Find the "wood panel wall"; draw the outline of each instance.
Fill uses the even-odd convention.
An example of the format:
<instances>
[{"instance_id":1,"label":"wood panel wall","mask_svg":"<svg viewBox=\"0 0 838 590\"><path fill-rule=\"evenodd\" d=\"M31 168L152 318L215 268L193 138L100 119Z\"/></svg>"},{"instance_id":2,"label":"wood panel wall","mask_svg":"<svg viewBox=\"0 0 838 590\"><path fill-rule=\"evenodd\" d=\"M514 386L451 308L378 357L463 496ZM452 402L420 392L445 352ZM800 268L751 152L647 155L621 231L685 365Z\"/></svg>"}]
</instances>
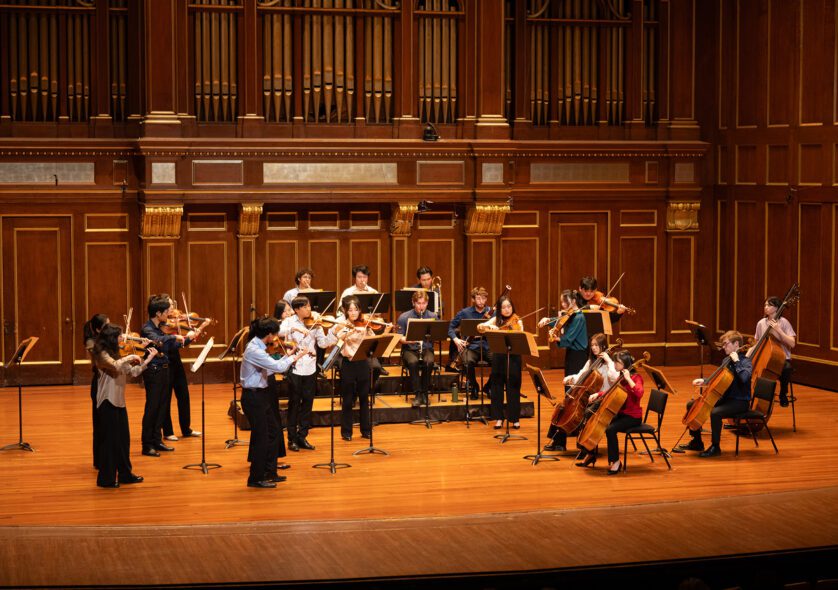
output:
<instances>
[{"instance_id":1,"label":"wood panel wall","mask_svg":"<svg viewBox=\"0 0 838 590\"><path fill-rule=\"evenodd\" d=\"M0 110L0 201L2 205L3 351L28 330L49 333L56 344L44 345L40 380L85 381L88 369L81 343L81 327L92 312L104 311L117 321L132 306L138 330L149 293L185 294L191 309L219 319L214 331L219 351L251 314L269 312L303 265L316 269L315 285L337 291L349 285L351 265L363 262L372 268L371 284L387 292L415 282L415 268L426 263L442 278L447 317L467 302L470 287L482 285L496 296L508 282L520 313L557 306L560 289L576 287L581 276L594 273L606 289L625 272L615 295L639 311L619 323L617 332L632 349L648 349L659 363L695 363L699 353L683 321L690 318L720 330L735 327L751 333L766 295L781 293L795 280L801 283L804 305L789 314L800 334L798 379L829 386L824 374L838 363L835 274L838 97L835 93L836 13L834 1L794 0L627 0L622 3L626 77L623 121L566 125L557 120L533 121L531 100L531 34L540 27L544 47L557 47L548 22L535 22L524 0L456 3L458 95L456 120L439 126L441 142L423 142L418 83L416 2L401 2L393 23L392 121L266 120L258 63L263 41L256 1L200 6L236 16L236 116L228 122L203 122L195 112L193 8L173 0L149 0L143 3L96 3L97 31L105 30L108 14L129 27L118 39L128 47L123 118L102 83L110 71L103 38L95 38L92 121L18 121ZM48 225L59 250L54 261L16 281L13 269L28 261L13 252L30 217ZM51 322L21 323L14 301L29 301L31 317L49 317ZM563 357L541 337L545 364L560 366ZM212 361L208 378L229 378L229 363ZM555 0L554 10L569 28L581 26ZM0 37L16 8L1 8ZM361 17L357 17L355 53L363 52ZM657 68L653 83L642 75L647 67ZM290 20L301 27L306 15L294 13ZM430 210L415 214L418 202L426 201Z\"/></svg>"},{"instance_id":2,"label":"wood panel wall","mask_svg":"<svg viewBox=\"0 0 838 590\"><path fill-rule=\"evenodd\" d=\"M838 95L835 90L837 46L835 1L782 0L724 1L714 2L713 10L703 13L698 25L705 34L697 46L707 77L697 99L703 106L701 119L705 138L715 146L707 168L712 181L717 255L716 332L733 328L752 335L756 321L761 317L763 298L773 295L782 296L794 281L801 285L801 305L786 314L798 332L799 342L794 352L798 375L828 374L838 368L838 349L835 338L836 313L835 258L835 227L838 129Z\"/></svg>"}]
</instances>

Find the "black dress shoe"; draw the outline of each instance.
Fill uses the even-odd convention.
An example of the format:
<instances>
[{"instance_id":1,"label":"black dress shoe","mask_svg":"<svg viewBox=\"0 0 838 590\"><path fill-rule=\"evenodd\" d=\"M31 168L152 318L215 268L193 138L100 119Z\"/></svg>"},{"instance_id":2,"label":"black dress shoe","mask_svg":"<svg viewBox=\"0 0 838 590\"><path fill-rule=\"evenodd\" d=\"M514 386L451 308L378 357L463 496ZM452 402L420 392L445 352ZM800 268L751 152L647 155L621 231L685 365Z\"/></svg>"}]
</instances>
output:
<instances>
[{"instance_id":1,"label":"black dress shoe","mask_svg":"<svg viewBox=\"0 0 838 590\"><path fill-rule=\"evenodd\" d=\"M369 439L371 438L371 434L369 433L363 433L362 432L361 437L365 439Z\"/></svg>"},{"instance_id":2,"label":"black dress shoe","mask_svg":"<svg viewBox=\"0 0 838 590\"><path fill-rule=\"evenodd\" d=\"M159 457L160 453L156 450L153 448L144 448L142 451L142 455L157 457Z\"/></svg>"},{"instance_id":3,"label":"black dress shoe","mask_svg":"<svg viewBox=\"0 0 838 590\"><path fill-rule=\"evenodd\" d=\"M470 400L478 400L479 398L479 394L475 392L472 392L469 396Z\"/></svg>"},{"instance_id":4,"label":"black dress shoe","mask_svg":"<svg viewBox=\"0 0 838 590\"><path fill-rule=\"evenodd\" d=\"M271 475L270 477L266 477L266 479L265 480L270 482L279 483L283 482L287 480L287 477L283 475Z\"/></svg>"},{"instance_id":5,"label":"black dress shoe","mask_svg":"<svg viewBox=\"0 0 838 590\"><path fill-rule=\"evenodd\" d=\"M310 450L315 450L315 446L314 446L308 442L305 438L301 438L298 442L299 449L300 448Z\"/></svg>"},{"instance_id":6,"label":"black dress shoe","mask_svg":"<svg viewBox=\"0 0 838 590\"><path fill-rule=\"evenodd\" d=\"M566 451L566 447L555 443L551 443L544 446L543 450L547 451L556 452L562 452Z\"/></svg>"},{"instance_id":7,"label":"black dress shoe","mask_svg":"<svg viewBox=\"0 0 838 590\"><path fill-rule=\"evenodd\" d=\"M715 445L711 445L708 449L703 452L699 453L699 457L713 457L721 455L721 449Z\"/></svg>"},{"instance_id":8,"label":"black dress shoe","mask_svg":"<svg viewBox=\"0 0 838 590\"><path fill-rule=\"evenodd\" d=\"M780 406L783 407L787 407L790 405L788 399L781 399L779 403Z\"/></svg>"},{"instance_id":9,"label":"black dress shoe","mask_svg":"<svg viewBox=\"0 0 838 590\"><path fill-rule=\"evenodd\" d=\"M352 440L352 436L350 435L342 435L342 439L345 441L350 441Z\"/></svg>"},{"instance_id":10,"label":"black dress shoe","mask_svg":"<svg viewBox=\"0 0 838 590\"><path fill-rule=\"evenodd\" d=\"M689 442L690 443L679 445L679 449L684 450L698 451L702 451L705 449L704 442L698 439L694 439Z\"/></svg>"},{"instance_id":11,"label":"black dress shoe","mask_svg":"<svg viewBox=\"0 0 838 590\"><path fill-rule=\"evenodd\" d=\"M100 483L96 482L98 487L107 488L119 488L120 484L118 482L108 483Z\"/></svg>"},{"instance_id":12,"label":"black dress shoe","mask_svg":"<svg viewBox=\"0 0 838 590\"><path fill-rule=\"evenodd\" d=\"M379 371L379 375L382 376L388 376L390 375L389 371L383 368L382 367Z\"/></svg>"},{"instance_id":13,"label":"black dress shoe","mask_svg":"<svg viewBox=\"0 0 838 590\"><path fill-rule=\"evenodd\" d=\"M289 441L287 446L288 450L292 451L297 452L299 451L299 447L296 441Z\"/></svg>"},{"instance_id":14,"label":"black dress shoe","mask_svg":"<svg viewBox=\"0 0 838 590\"><path fill-rule=\"evenodd\" d=\"M133 484L140 483L144 481L144 477L131 473L128 477L119 477L119 483L126 484Z\"/></svg>"},{"instance_id":15,"label":"black dress shoe","mask_svg":"<svg viewBox=\"0 0 838 590\"><path fill-rule=\"evenodd\" d=\"M175 450L174 447L171 447L163 443L158 443L154 445L154 449L158 451L168 452L172 452Z\"/></svg>"},{"instance_id":16,"label":"black dress shoe","mask_svg":"<svg viewBox=\"0 0 838 590\"><path fill-rule=\"evenodd\" d=\"M411 404L413 408L417 408L421 406L423 402L422 401L420 396L416 395L413 399L411 403Z\"/></svg>"},{"instance_id":17,"label":"black dress shoe","mask_svg":"<svg viewBox=\"0 0 838 590\"><path fill-rule=\"evenodd\" d=\"M290 467L292 466L286 463L281 463L283 464L278 464L277 467L278 470L284 470L292 468Z\"/></svg>"},{"instance_id":18,"label":"black dress shoe","mask_svg":"<svg viewBox=\"0 0 838 590\"><path fill-rule=\"evenodd\" d=\"M276 483L271 481L261 480L263 481L252 482L248 482L247 485L248 487L261 488L276 488Z\"/></svg>"}]
</instances>

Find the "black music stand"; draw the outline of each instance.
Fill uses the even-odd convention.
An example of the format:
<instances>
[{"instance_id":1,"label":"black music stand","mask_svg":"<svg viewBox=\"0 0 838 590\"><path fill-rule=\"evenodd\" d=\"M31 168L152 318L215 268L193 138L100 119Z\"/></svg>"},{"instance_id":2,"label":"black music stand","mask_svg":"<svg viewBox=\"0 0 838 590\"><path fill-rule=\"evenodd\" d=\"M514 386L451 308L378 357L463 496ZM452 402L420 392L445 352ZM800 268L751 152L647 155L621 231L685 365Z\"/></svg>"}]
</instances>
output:
<instances>
[{"instance_id":1,"label":"black music stand","mask_svg":"<svg viewBox=\"0 0 838 590\"><path fill-rule=\"evenodd\" d=\"M710 342L705 332L707 327L697 322L690 320L685 320L685 322L689 327L689 329L696 341L699 348L700 376L703 380L704 376L703 372L704 362L704 347L709 345Z\"/></svg>"},{"instance_id":2,"label":"black music stand","mask_svg":"<svg viewBox=\"0 0 838 590\"><path fill-rule=\"evenodd\" d=\"M523 355L532 355L532 350L526 332L522 332L503 330L489 330L483 334L493 355L501 355L506 357L506 378L504 384L504 393L506 400L506 434L495 435L503 444L509 440L527 440L527 438L521 435L510 434L509 429L510 424L509 417L509 405L508 398L509 380L510 358L512 354Z\"/></svg>"},{"instance_id":3,"label":"black music stand","mask_svg":"<svg viewBox=\"0 0 838 590\"><path fill-rule=\"evenodd\" d=\"M330 311L325 306L330 306L333 302L337 303L336 295L337 295L335 291L311 291L298 293L298 296L302 296L308 298L310 302L312 311L322 314L326 314Z\"/></svg>"},{"instance_id":4,"label":"black music stand","mask_svg":"<svg viewBox=\"0 0 838 590\"><path fill-rule=\"evenodd\" d=\"M236 390L237 392L238 382L236 376L237 349L240 342L249 331L249 327L244 327L237 332L231 340L226 349L218 356L218 360L223 360L228 354L232 355L232 374L233 394L233 412L234 434L233 438L225 441L225 448L229 449L234 446L244 444L248 444L248 441L241 440L237 438L237 420L236 418L238 410Z\"/></svg>"},{"instance_id":5,"label":"black music stand","mask_svg":"<svg viewBox=\"0 0 838 590\"><path fill-rule=\"evenodd\" d=\"M6 364L7 368L17 364L18 372L18 384L19 428L19 442L3 446L0 450L22 450L32 452L35 451L28 442L23 441L22 430L22 383L20 373L20 367L28 353L32 349L40 338L34 336L23 340L19 343L15 351Z\"/></svg>"},{"instance_id":6,"label":"black music stand","mask_svg":"<svg viewBox=\"0 0 838 590\"><path fill-rule=\"evenodd\" d=\"M394 305L396 313L401 313L413 309L413 305L412 298L415 292L424 290L428 295L428 310L436 313L434 310L440 309L439 302L440 294L434 290L427 290L417 287L405 288L394 292L395 298Z\"/></svg>"},{"instance_id":7,"label":"black music stand","mask_svg":"<svg viewBox=\"0 0 838 590\"><path fill-rule=\"evenodd\" d=\"M328 365L325 363L320 367L320 371L324 376L329 369L332 369L331 381L332 391L330 403L330 461L327 463L319 463L312 466L314 468L328 468L332 474L336 473L337 469L348 468L352 466L347 463L335 463L335 438L334 434L335 428L334 412L335 406L336 378L337 369L335 361L340 357L339 351L340 347L336 346L334 350L338 350L338 355L327 359Z\"/></svg>"},{"instance_id":8,"label":"black music stand","mask_svg":"<svg viewBox=\"0 0 838 590\"><path fill-rule=\"evenodd\" d=\"M373 446L374 427L373 414L375 399L372 383L374 370L373 368L372 359L384 356L388 356L393 350L400 339L399 334L382 334L384 335L368 336L363 339L351 360L355 361L366 358L368 361L370 373L370 388L368 409L369 413L370 431L369 446L354 452L352 456L364 454L375 454L390 455L387 451Z\"/></svg>"},{"instance_id":9,"label":"black music stand","mask_svg":"<svg viewBox=\"0 0 838 590\"><path fill-rule=\"evenodd\" d=\"M532 465L537 465L540 460L555 461L559 461L559 458L555 456L542 454L541 437L541 395L552 401L554 398L550 392L542 373L540 369L527 363L527 368L538 395L537 420L537 445L536 454L532 455L525 455L523 458L527 460L531 460Z\"/></svg>"},{"instance_id":10,"label":"black music stand","mask_svg":"<svg viewBox=\"0 0 838 590\"><path fill-rule=\"evenodd\" d=\"M608 335L613 335L612 325L609 313L601 310L583 310L582 313L585 319L587 332L589 339L593 334L600 333Z\"/></svg>"},{"instance_id":11,"label":"black music stand","mask_svg":"<svg viewBox=\"0 0 838 590\"><path fill-rule=\"evenodd\" d=\"M391 299L390 293L380 293L376 294L366 293L354 294L353 296L358 298L360 305L360 310L362 314L367 313L371 313L375 310L380 313L385 313L389 310ZM342 299L340 303L342 307Z\"/></svg>"},{"instance_id":12,"label":"black music stand","mask_svg":"<svg viewBox=\"0 0 838 590\"><path fill-rule=\"evenodd\" d=\"M434 353L434 343L439 341L440 367L441 365L442 342L448 338L448 322L434 319L415 319L408 319L405 341L421 341L420 353L429 346ZM428 429L435 423L441 423L441 420L431 420L429 414L429 399L433 386L433 364L428 382L428 391L424 392L425 396L425 418L411 421L411 424L418 425L424 424ZM419 363L420 377L424 369L424 356L420 354Z\"/></svg>"},{"instance_id":13,"label":"black music stand","mask_svg":"<svg viewBox=\"0 0 838 590\"><path fill-rule=\"evenodd\" d=\"M468 377L468 366L464 361L463 368L466 374L466 389L465 420L468 429L470 426L470 421L474 420L482 422L484 425L488 425L484 412L484 403L485 395L483 391L485 384L485 378L484 373L481 369L480 390L480 406L478 412L478 416L472 416L469 405L470 401L470 381ZM463 319L460 323L459 328L460 338L468 341L466 348L468 350L468 345L476 341L480 341L478 364L484 361L483 355L482 334L477 330L477 326L485 321L481 319Z\"/></svg>"},{"instance_id":14,"label":"black music stand","mask_svg":"<svg viewBox=\"0 0 838 590\"><path fill-rule=\"evenodd\" d=\"M207 432L205 422L205 392L204 363L214 343L214 339L210 337L205 344L199 356L193 363L190 370L194 373L200 370L201 374L201 388L202 394L201 398L202 428L202 435L201 439L202 447L202 457L200 463L184 465L183 469L200 469L206 476L210 469L222 468L220 464L206 462L206 446Z\"/></svg>"}]
</instances>

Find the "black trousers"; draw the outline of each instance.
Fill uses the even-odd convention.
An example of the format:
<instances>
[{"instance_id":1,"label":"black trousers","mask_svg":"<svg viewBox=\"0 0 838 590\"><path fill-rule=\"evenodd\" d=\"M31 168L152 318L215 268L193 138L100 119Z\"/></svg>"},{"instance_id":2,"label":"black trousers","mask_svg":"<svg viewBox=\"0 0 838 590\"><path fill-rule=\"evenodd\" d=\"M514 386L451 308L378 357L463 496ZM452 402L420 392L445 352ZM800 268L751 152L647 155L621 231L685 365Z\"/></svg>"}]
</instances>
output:
<instances>
[{"instance_id":1,"label":"black trousers","mask_svg":"<svg viewBox=\"0 0 838 590\"><path fill-rule=\"evenodd\" d=\"M780 375L779 382L780 387L779 398L781 403L788 403L788 394L789 384L791 381L791 376L793 372L793 368L790 360L786 360Z\"/></svg>"},{"instance_id":2,"label":"black trousers","mask_svg":"<svg viewBox=\"0 0 838 590\"><path fill-rule=\"evenodd\" d=\"M717 447L720 447L720 440L723 424L723 419L732 417L749 409L750 404L750 400L732 400L723 398L715 405L711 411L710 417L711 427L711 444ZM691 436L697 440L701 441L701 429L697 430L690 430ZM693 405L694 401L687 402L687 410Z\"/></svg>"},{"instance_id":3,"label":"black trousers","mask_svg":"<svg viewBox=\"0 0 838 590\"><path fill-rule=\"evenodd\" d=\"M370 364L366 359L351 361L343 359L340 371L340 389L342 405L341 412L341 436L351 436L353 431L353 407L356 399L360 399L360 428L362 434L370 434L369 396L370 390Z\"/></svg>"},{"instance_id":4,"label":"black trousers","mask_svg":"<svg viewBox=\"0 0 838 590\"><path fill-rule=\"evenodd\" d=\"M407 349L402 350L402 360L407 369L411 385L411 391L416 395L429 393L434 360L434 350L429 346L422 349L420 361L420 352Z\"/></svg>"},{"instance_id":5,"label":"black trousers","mask_svg":"<svg viewBox=\"0 0 838 590\"><path fill-rule=\"evenodd\" d=\"M612 421L610 425L606 428L605 433L607 445L608 462L612 463L618 460L620 456L620 450L618 437L618 433L625 432L629 429L638 426L642 423L642 419L622 414L618 414Z\"/></svg>"},{"instance_id":6,"label":"black trousers","mask_svg":"<svg viewBox=\"0 0 838 590\"><path fill-rule=\"evenodd\" d=\"M470 393L479 393L480 389L476 379L476 364L481 360L481 352L479 348L477 349L467 349L463 351L462 358L466 372L467 380ZM484 350L482 354L482 360L491 364L492 356L491 352Z\"/></svg>"},{"instance_id":7,"label":"black trousers","mask_svg":"<svg viewBox=\"0 0 838 590\"><path fill-rule=\"evenodd\" d=\"M163 403L170 388L170 374L168 364L162 365L149 364L143 375L146 398L142 423L141 441L144 448L150 448L157 444L162 443L162 428L166 407Z\"/></svg>"},{"instance_id":8,"label":"black trousers","mask_svg":"<svg viewBox=\"0 0 838 590\"><path fill-rule=\"evenodd\" d=\"M547 432L547 438L552 439L553 444L565 447L567 446L567 440L568 436L567 433L551 424Z\"/></svg>"},{"instance_id":9,"label":"black trousers","mask_svg":"<svg viewBox=\"0 0 838 590\"><path fill-rule=\"evenodd\" d=\"M520 355L509 355L509 372L507 376L507 354L494 354L492 358L491 387L491 420L503 420L504 389L506 388L507 420L512 424L520 421L520 401L522 362Z\"/></svg>"},{"instance_id":10,"label":"black trousers","mask_svg":"<svg viewBox=\"0 0 838 590\"><path fill-rule=\"evenodd\" d=\"M276 380L275 375L268 376L268 388L271 400L271 409L274 415L278 427L276 440L270 439L268 444L276 446L277 452L276 457L284 457L287 455L285 441L283 434L284 428L281 415L279 399L282 391L287 396L288 391L287 380L283 380L281 383ZM274 474L277 469L277 463L275 459L273 463L267 466L267 470L269 474Z\"/></svg>"},{"instance_id":11,"label":"black trousers","mask_svg":"<svg viewBox=\"0 0 838 590\"><path fill-rule=\"evenodd\" d=\"M90 395L92 403L92 438L93 464L94 468L98 469L99 465L98 457L101 435L98 423L97 396L99 375L98 371L94 371L90 389Z\"/></svg>"},{"instance_id":12,"label":"black trousers","mask_svg":"<svg viewBox=\"0 0 838 590\"><path fill-rule=\"evenodd\" d=\"M565 377L579 373L582 369L587 361L588 357L588 350L580 350L566 349L564 365L564 371Z\"/></svg>"},{"instance_id":13,"label":"black trousers","mask_svg":"<svg viewBox=\"0 0 838 590\"><path fill-rule=\"evenodd\" d=\"M124 479L131 475L132 469L130 458L130 435L127 411L125 407L117 407L111 404L108 400L104 400L97 409L100 434L99 445L99 471L97 479L97 485L111 485L117 481L117 477Z\"/></svg>"},{"instance_id":14,"label":"black trousers","mask_svg":"<svg viewBox=\"0 0 838 590\"><path fill-rule=\"evenodd\" d=\"M288 442L306 438L311 426L311 413L316 392L316 374L304 376L288 373L288 379L290 383L288 413Z\"/></svg>"},{"instance_id":15,"label":"black trousers","mask_svg":"<svg viewBox=\"0 0 838 590\"><path fill-rule=\"evenodd\" d=\"M163 432L163 436L169 436L174 434L173 425L171 415L171 399L173 390L177 402L179 426L183 436L188 436L192 433L191 424L191 412L190 397L187 378L182 361L179 359L170 361L170 378L171 388L168 390L166 400L164 401L165 411L162 428Z\"/></svg>"},{"instance_id":16,"label":"black trousers","mask_svg":"<svg viewBox=\"0 0 838 590\"><path fill-rule=\"evenodd\" d=\"M249 449L250 467L248 483L253 483L264 480L268 474L269 466L273 464L275 473L277 446L270 444L270 440L278 435L279 429L272 408L272 397L267 387L259 389L243 389L241 400L243 410L251 426Z\"/></svg>"}]
</instances>

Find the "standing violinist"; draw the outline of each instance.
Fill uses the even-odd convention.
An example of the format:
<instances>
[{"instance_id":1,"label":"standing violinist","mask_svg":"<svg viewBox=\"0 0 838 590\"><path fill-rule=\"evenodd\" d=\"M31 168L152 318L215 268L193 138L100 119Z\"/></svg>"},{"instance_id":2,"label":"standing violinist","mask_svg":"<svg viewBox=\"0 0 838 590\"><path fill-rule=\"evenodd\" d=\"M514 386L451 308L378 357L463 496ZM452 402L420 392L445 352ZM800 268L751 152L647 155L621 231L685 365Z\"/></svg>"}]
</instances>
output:
<instances>
[{"instance_id":1,"label":"standing violinist","mask_svg":"<svg viewBox=\"0 0 838 590\"><path fill-rule=\"evenodd\" d=\"M583 395L582 391L574 390L573 386L577 384L580 378L587 374L598 358L603 362L599 363L596 370L602 377L603 381L600 391L607 391L615 381L620 377L613 361L607 351L608 346L606 334L598 333L592 336L590 340L590 353L584 364L576 374L568 374L567 363L565 368L566 376L563 381L564 385L571 391L574 398ZM565 451L567 438L571 433L567 433L551 424L546 436L552 441L543 448L547 451ZM592 397L596 400L597 394L588 398L588 404ZM566 399L564 403L571 402Z\"/></svg>"},{"instance_id":2,"label":"standing violinist","mask_svg":"<svg viewBox=\"0 0 838 590\"><path fill-rule=\"evenodd\" d=\"M725 370L733 371L734 379L710 413L711 429L711 446L705 451L700 429L689 431L693 439L687 444L681 446L682 450L689 450L702 451L699 457L713 457L721 454L720 441L723 419L737 415L748 410L751 396L751 387L752 366L751 359L743 354L739 354L739 350L744 343L744 337L737 331L730 330L721 336L721 346L726 356L730 358L730 363ZM709 379L693 379L693 386L706 386L712 379L712 375ZM687 402L687 409L691 408L695 401Z\"/></svg>"},{"instance_id":3,"label":"standing violinist","mask_svg":"<svg viewBox=\"0 0 838 590\"><path fill-rule=\"evenodd\" d=\"M181 358L179 349L175 348L169 353L171 386L163 403L165 407L163 425L163 436L166 441L179 441L178 437L174 433L171 415L171 400L173 391L177 402L179 424L183 437L199 437L202 432L191 429L191 409L189 389L185 369ZM205 319L201 325L194 330L195 335L193 339L198 337L209 324L211 319ZM169 299L171 310L175 309L176 304L167 293L160 295ZM174 318L173 322L177 323L178 319Z\"/></svg>"},{"instance_id":4,"label":"standing violinist","mask_svg":"<svg viewBox=\"0 0 838 590\"><path fill-rule=\"evenodd\" d=\"M774 318L782 305L782 301L779 297L771 296L764 303L764 317L757 323L754 337L757 342L770 327L770 336L779 342L785 355L785 362L779 378L780 387L779 396L780 406L785 407L789 406L788 389L793 369L791 361L791 350L796 344L796 334L789 320L782 316L778 320ZM750 358L755 349L751 347L746 355Z\"/></svg>"},{"instance_id":5,"label":"standing violinist","mask_svg":"<svg viewBox=\"0 0 838 590\"><path fill-rule=\"evenodd\" d=\"M370 438L369 394L370 390L370 364L367 359L350 360L356 352L365 337L374 335L373 331L363 319L360 309L360 303L356 296L349 296L343 300L342 311L346 321L335 323L331 330L332 334L337 340L337 346L341 347L340 383L341 401L341 435L343 440L351 442L353 430L353 409L356 399L360 399L360 429L362 438Z\"/></svg>"},{"instance_id":6,"label":"standing violinist","mask_svg":"<svg viewBox=\"0 0 838 590\"><path fill-rule=\"evenodd\" d=\"M428 398L434 361L433 343L420 341L416 342L409 342L404 338L407 332L408 324L411 319L437 319L437 315L427 309L429 301L428 293L424 290L414 291L412 298L413 309L403 312L397 320L397 332L402 335L401 342L401 353L402 361L406 367L408 372L414 397L412 407L418 407L429 402Z\"/></svg>"},{"instance_id":7,"label":"standing violinist","mask_svg":"<svg viewBox=\"0 0 838 590\"><path fill-rule=\"evenodd\" d=\"M597 290L598 285L597 278L590 276L585 276L580 280L579 289L577 292L577 305L581 308L599 309L601 301L605 297L602 292ZM617 303L615 311L609 311L610 320L612 324L617 323L628 309L623 304Z\"/></svg>"},{"instance_id":8,"label":"standing violinist","mask_svg":"<svg viewBox=\"0 0 838 590\"><path fill-rule=\"evenodd\" d=\"M107 315L103 314L96 314L83 325L83 339L85 349L90 357L92 372L92 379L90 389L90 393L92 405L92 423L93 455L93 465L95 469L99 469L98 455L100 443L100 433L97 415L97 397L99 374L95 361L95 357L93 351L96 339L103 327L109 323L109 319Z\"/></svg>"},{"instance_id":9,"label":"standing violinist","mask_svg":"<svg viewBox=\"0 0 838 590\"><path fill-rule=\"evenodd\" d=\"M472 289L471 294L473 305L459 310L449 324L448 335L465 367L471 399L478 399L478 387L475 374L475 364L482 360L491 361L492 356L487 343L481 336L470 340L459 338L458 329L463 319L475 319L486 320L489 310L487 306L488 292L483 286Z\"/></svg>"},{"instance_id":10,"label":"standing violinist","mask_svg":"<svg viewBox=\"0 0 838 590\"><path fill-rule=\"evenodd\" d=\"M280 337L293 341L298 349L309 351L296 361L289 375L290 387L288 409L288 449L299 452L300 448L310 450L316 449L307 440L307 435L311 426L311 412L316 391L316 376L317 368L315 347L325 348L334 343L334 338L325 334L319 323L307 328L306 320L311 318L311 304L306 296L297 296L292 302L291 306L294 314L282 321L279 331Z\"/></svg>"},{"instance_id":11,"label":"standing violinist","mask_svg":"<svg viewBox=\"0 0 838 590\"><path fill-rule=\"evenodd\" d=\"M276 437L269 437L268 444L273 446L277 449L276 458L284 458L287 454L284 436L284 428L281 415L279 399L282 391L289 398L288 392L289 388L288 381L277 382L275 374L271 372L267 378L267 386L269 391L271 403L271 411L277 426ZM273 318L279 323L293 314L291 304L282 299L276 301ZM289 464L274 462L268 464L268 472L274 472L278 469L284 470L290 468ZM279 360L279 353L273 357Z\"/></svg>"},{"instance_id":12,"label":"standing violinist","mask_svg":"<svg viewBox=\"0 0 838 590\"><path fill-rule=\"evenodd\" d=\"M286 372L292 364L308 352L304 350L293 356L286 356L280 359L273 359L267 352L267 344L279 332L279 324L275 318L260 318L251 322L248 334L249 340L242 358L240 377L242 391L241 404L251 426L249 450L250 468L247 483L248 487L263 488L276 488L276 483L286 480L285 476L279 476L275 470L277 446L271 443L272 437L281 436L272 407L272 400L268 387L267 378L269 374Z\"/></svg>"},{"instance_id":13,"label":"standing violinist","mask_svg":"<svg viewBox=\"0 0 838 590\"><path fill-rule=\"evenodd\" d=\"M290 289L283 295L283 299L290 305L294 298L303 293L314 291L314 289L310 286L315 275L313 270L309 268L301 268L295 275L295 281L296 287ZM279 316L273 316L278 319L279 319Z\"/></svg>"},{"instance_id":14,"label":"standing violinist","mask_svg":"<svg viewBox=\"0 0 838 590\"><path fill-rule=\"evenodd\" d=\"M571 315L564 325L560 339L556 341L558 347L566 349L564 365L565 376L578 374L588 359L589 353L586 321L582 313L577 313L579 309L576 299L577 292L569 290L563 290L560 297L561 311L559 316L555 318L544 317L538 323L539 328L548 325L554 327L564 315Z\"/></svg>"},{"instance_id":15,"label":"standing violinist","mask_svg":"<svg viewBox=\"0 0 838 590\"><path fill-rule=\"evenodd\" d=\"M167 323L171 302L167 294L150 296L147 306L149 321L141 328L141 336L155 343L158 352L151 361L143 377L146 399L142 424L142 455L159 457L159 451L172 452L174 448L162 443L162 429L171 393L170 356L174 351L188 344L200 334L200 329L190 330L186 335L174 334L170 335L163 332L160 325Z\"/></svg>"},{"instance_id":16,"label":"standing violinist","mask_svg":"<svg viewBox=\"0 0 838 590\"><path fill-rule=\"evenodd\" d=\"M492 358L491 387L491 419L496 421L493 429L499 429L503 427L503 407L504 389L506 389L507 403L507 420L516 429L520 428L520 401L522 362L521 355L513 355L494 354ZM496 313L487 321L479 325L478 329L482 332L489 330L509 329L523 332L523 323L515 313L514 304L508 296L503 296L496 302ZM509 365L507 369L507 358Z\"/></svg>"}]
</instances>

